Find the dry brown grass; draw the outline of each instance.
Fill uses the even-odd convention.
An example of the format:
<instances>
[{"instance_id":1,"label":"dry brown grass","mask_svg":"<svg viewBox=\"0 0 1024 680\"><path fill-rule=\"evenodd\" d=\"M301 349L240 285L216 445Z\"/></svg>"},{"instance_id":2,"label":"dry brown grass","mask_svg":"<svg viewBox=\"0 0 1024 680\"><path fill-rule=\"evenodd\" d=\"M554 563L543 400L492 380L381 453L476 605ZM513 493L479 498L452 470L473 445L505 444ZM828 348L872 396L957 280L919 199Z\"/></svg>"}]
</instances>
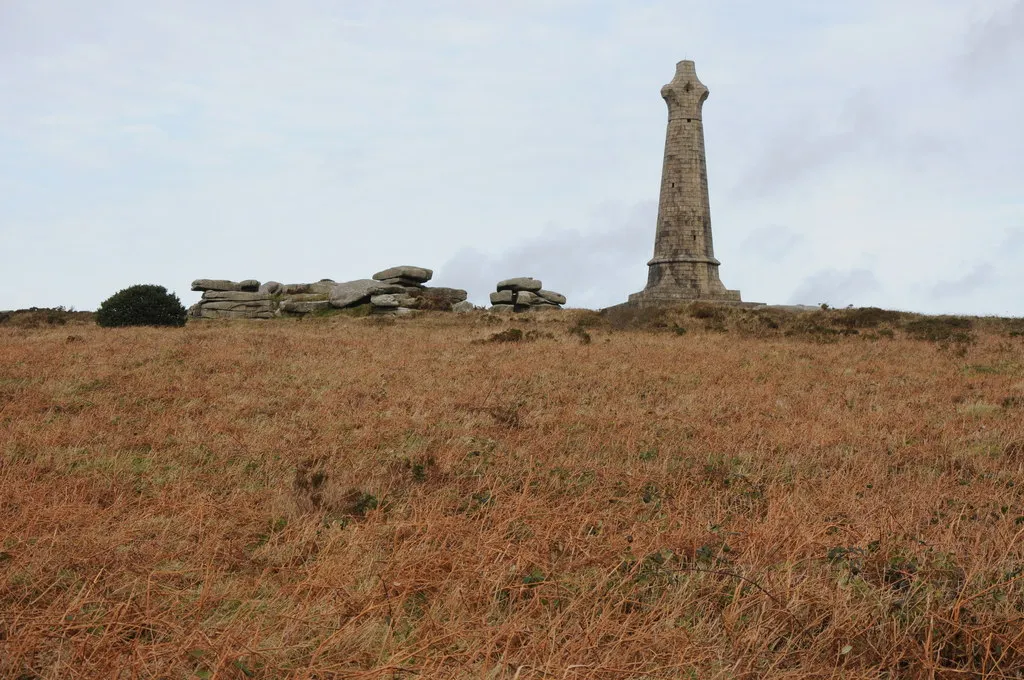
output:
<instances>
[{"instance_id":1,"label":"dry brown grass","mask_svg":"<svg viewBox=\"0 0 1024 680\"><path fill-rule=\"evenodd\" d=\"M184 329L101 329L91 326L0 329L0 677L320 678L1024 678L1024 338L979 320L968 338L916 340L897 324L893 333L824 332L823 328L879 328L897 319L776 318L732 311L720 320L702 311L632 330L628 323L581 312L512 319L438 314L394 322L346 318L280 322L191 324ZM486 342L511 326L525 331L519 342Z\"/></svg>"}]
</instances>

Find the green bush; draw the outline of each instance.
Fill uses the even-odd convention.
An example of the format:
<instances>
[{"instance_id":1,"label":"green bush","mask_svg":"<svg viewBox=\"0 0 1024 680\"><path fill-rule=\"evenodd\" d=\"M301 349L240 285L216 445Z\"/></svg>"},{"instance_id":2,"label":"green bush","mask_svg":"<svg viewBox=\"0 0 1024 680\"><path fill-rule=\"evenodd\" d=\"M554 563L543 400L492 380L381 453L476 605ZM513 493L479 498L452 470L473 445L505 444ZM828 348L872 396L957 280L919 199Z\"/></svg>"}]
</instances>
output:
<instances>
[{"instance_id":1,"label":"green bush","mask_svg":"<svg viewBox=\"0 0 1024 680\"><path fill-rule=\"evenodd\" d=\"M167 291L163 286L143 284L129 287L116 293L102 303L96 313L96 323L103 327L142 326L167 326L180 327L186 324L186 310L176 295Z\"/></svg>"}]
</instances>

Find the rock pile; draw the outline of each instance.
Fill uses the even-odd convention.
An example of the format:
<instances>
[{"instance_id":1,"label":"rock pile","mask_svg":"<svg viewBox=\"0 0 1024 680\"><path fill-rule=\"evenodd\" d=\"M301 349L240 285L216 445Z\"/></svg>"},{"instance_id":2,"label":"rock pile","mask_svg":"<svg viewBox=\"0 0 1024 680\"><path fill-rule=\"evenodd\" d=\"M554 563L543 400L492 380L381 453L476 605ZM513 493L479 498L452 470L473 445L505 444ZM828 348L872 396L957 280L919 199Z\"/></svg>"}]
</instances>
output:
<instances>
[{"instance_id":1,"label":"rock pile","mask_svg":"<svg viewBox=\"0 0 1024 680\"><path fill-rule=\"evenodd\" d=\"M368 305L371 313L399 315L410 314L415 310L464 311L468 294L465 290L449 288L430 288L423 285L432 278L433 271L421 267L401 266L379 272L371 278L339 283L327 278L314 283L284 284L272 281L261 284L255 280L236 282L224 280L198 279L192 283L192 291L203 291L202 299L189 309L191 318L212 319L265 319L285 315L303 315Z\"/></svg>"},{"instance_id":2,"label":"rock pile","mask_svg":"<svg viewBox=\"0 0 1024 680\"><path fill-rule=\"evenodd\" d=\"M491 310L498 312L517 312L544 309L561 309L566 302L566 297L559 293L543 289L541 281L527 277L518 277L500 281L497 285L497 291L490 294Z\"/></svg>"},{"instance_id":3,"label":"rock pile","mask_svg":"<svg viewBox=\"0 0 1024 680\"><path fill-rule=\"evenodd\" d=\"M433 274L432 270L419 267L407 266L400 266L386 269L373 275L372 281L388 286L393 286L395 290L374 294L369 298L373 313L379 314L406 315L420 307L420 297L425 288L424 284L431 279Z\"/></svg>"}]
</instances>

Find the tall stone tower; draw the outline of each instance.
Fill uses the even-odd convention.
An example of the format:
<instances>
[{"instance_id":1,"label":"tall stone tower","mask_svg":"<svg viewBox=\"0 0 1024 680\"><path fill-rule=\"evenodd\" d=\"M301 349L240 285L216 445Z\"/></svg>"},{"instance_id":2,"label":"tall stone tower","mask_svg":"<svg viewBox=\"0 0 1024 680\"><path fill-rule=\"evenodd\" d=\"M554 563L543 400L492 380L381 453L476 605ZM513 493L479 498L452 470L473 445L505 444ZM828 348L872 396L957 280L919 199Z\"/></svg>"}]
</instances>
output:
<instances>
[{"instance_id":1,"label":"tall stone tower","mask_svg":"<svg viewBox=\"0 0 1024 680\"><path fill-rule=\"evenodd\" d=\"M714 257L711 224L702 111L710 90L697 78L694 61L678 62L674 79L662 88L661 93L668 106L668 122L653 259L649 261L648 283L644 290L629 296L629 303L642 306L692 300L740 302L739 291L727 290L719 279L718 269L720 262Z\"/></svg>"}]
</instances>

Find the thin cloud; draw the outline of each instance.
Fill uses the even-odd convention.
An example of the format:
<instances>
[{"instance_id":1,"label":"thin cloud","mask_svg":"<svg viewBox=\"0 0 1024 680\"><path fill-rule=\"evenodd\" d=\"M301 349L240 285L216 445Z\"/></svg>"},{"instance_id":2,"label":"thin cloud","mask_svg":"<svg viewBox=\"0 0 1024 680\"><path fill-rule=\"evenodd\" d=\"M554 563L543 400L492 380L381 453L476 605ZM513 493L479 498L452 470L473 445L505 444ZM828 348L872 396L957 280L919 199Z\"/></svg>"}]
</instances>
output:
<instances>
[{"instance_id":1,"label":"thin cloud","mask_svg":"<svg viewBox=\"0 0 1024 680\"><path fill-rule=\"evenodd\" d=\"M986 78L985 68L1006 60L1012 56L1024 53L1024 49L1021 37L1024 33L1024 0L1019 0L1007 8L974 25L968 36L964 58L971 71L971 77Z\"/></svg>"},{"instance_id":2,"label":"thin cloud","mask_svg":"<svg viewBox=\"0 0 1024 680\"><path fill-rule=\"evenodd\" d=\"M848 99L832 123L825 118L818 122L805 120L777 132L761 154L753 159L732 191L732 196L763 196L808 180L853 156L859 156L869 163L899 164L913 171L943 156L955 157L957 145L934 134L912 128L893 115L892 105L884 105L882 92L864 90Z\"/></svg>"},{"instance_id":3,"label":"thin cloud","mask_svg":"<svg viewBox=\"0 0 1024 680\"><path fill-rule=\"evenodd\" d=\"M750 232L741 243L739 249L741 253L762 258L771 261L778 261L793 255L807 240L805 236L781 225L772 225L758 228Z\"/></svg>"},{"instance_id":4,"label":"thin cloud","mask_svg":"<svg viewBox=\"0 0 1024 680\"><path fill-rule=\"evenodd\" d=\"M1024 227L1012 229L1007 230L1003 241L1000 248L1000 252L1004 254L1017 254L1024 250Z\"/></svg>"},{"instance_id":5,"label":"thin cloud","mask_svg":"<svg viewBox=\"0 0 1024 680\"><path fill-rule=\"evenodd\" d=\"M954 297L968 296L993 283L995 279L991 264L986 262L977 264L968 272L962 276L954 279L940 281L931 286L929 290L929 297L939 300Z\"/></svg>"},{"instance_id":6,"label":"thin cloud","mask_svg":"<svg viewBox=\"0 0 1024 680\"><path fill-rule=\"evenodd\" d=\"M789 304L819 304L826 303L834 307L853 305L871 305L874 297L882 290L882 286L872 271L865 269L842 270L829 269L817 272L806 278L791 296Z\"/></svg>"},{"instance_id":7,"label":"thin cloud","mask_svg":"<svg viewBox=\"0 0 1024 680\"><path fill-rule=\"evenodd\" d=\"M625 221L615 227L592 231L550 227L539 237L517 238L513 233L507 237L500 252L487 254L474 249L463 249L438 270L438 281L466 288L476 304L487 304L489 295L499 280L517 276L531 276L542 280L546 288L567 295L569 307L603 307L625 301L627 294L642 289L646 278L646 262L652 254L656 207L652 202L632 206L627 213Z\"/></svg>"}]
</instances>

